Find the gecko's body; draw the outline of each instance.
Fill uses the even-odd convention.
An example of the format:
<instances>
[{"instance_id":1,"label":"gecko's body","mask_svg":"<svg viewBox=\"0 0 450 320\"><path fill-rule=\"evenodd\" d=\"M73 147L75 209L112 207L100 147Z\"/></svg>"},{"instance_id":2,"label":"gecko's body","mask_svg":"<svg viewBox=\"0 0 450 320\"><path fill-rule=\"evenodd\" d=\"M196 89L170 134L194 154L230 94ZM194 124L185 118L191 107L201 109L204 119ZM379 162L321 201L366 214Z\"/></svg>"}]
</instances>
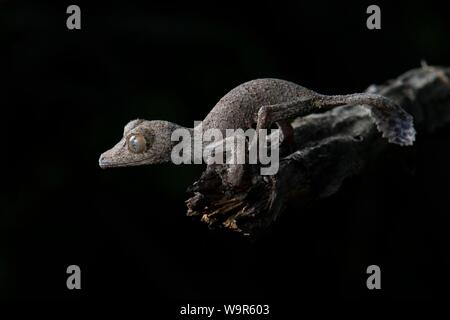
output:
<instances>
[{"instance_id":1,"label":"gecko's body","mask_svg":"<svg viewBox=\"0 0 450 320\"><path fill-rule=\"evenodd\" d=\"M210 129L218 129L224 132L227 129L243 129L256 128L256 130L269 128L273 122L279 126L285 139L292 135L292 128L288 120L294 117L302 116L322 110L327 110L337 106L348 104L361 105L370 108L372 116L379 130L390 142L402 145L411 145L415 137L412 117L391 100L379 95L364 93L330 96L322 95L291 82L278 79L257 79L242 84L228 92L211 110L202 123L203 131ZM114 147L101 155L99 162L101 168L130 166L169 162L172 149L177 142L171 141L172 131L182 127L170 122L157 120L153 121L139 120L134 120L126 124L122 140Z\"/></svg>"},{"instance_id":2,"label":"gecko's body","mask_svg":"<svg viewBox=\"0 0 450 320\"><path fill-rule=\"evenodd\" d=\"M292 82L278 79L258 79L244 83L233 89L224 96L218 102L202 122L203 130L214 128L221 130L242 128L244 130L255 126L257 121L258 112L262 106L267 106L290 102L302 97L312 97L314 92Z\"/></svg>"}]
</instances>

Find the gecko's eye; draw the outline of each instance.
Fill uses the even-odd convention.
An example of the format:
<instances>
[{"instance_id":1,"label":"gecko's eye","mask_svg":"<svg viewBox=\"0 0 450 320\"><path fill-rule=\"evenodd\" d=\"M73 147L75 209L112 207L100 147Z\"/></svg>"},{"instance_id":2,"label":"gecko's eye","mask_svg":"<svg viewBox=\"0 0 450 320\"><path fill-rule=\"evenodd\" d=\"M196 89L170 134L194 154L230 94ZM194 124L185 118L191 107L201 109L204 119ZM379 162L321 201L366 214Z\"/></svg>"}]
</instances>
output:
<instances>
[{"instance_id":1,"label":"gecko's eye","mask_svg":"<svg viewBox=\"0 0 450 320\"><path fill-rule=\"evenodd\" d=\"M135 135L131 135L128 139L128 148L131 152L136 153L143 153L146 149L146 141L143 135L139 134L133 134Z\"/></svg>"}]
</instances>

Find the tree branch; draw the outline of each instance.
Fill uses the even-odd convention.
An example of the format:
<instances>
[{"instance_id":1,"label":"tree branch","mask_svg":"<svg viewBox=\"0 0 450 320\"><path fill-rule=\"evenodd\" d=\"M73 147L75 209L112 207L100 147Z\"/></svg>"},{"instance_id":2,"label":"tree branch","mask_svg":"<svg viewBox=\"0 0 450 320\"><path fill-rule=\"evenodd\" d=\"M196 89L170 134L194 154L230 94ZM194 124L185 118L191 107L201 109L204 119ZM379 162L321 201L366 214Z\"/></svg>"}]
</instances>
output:
<instances>
[{"instance_id":1,"label":"tree branch","mask_svg":"<svg viewBox=\"0 0 450 320\"><path fill-rule=\"evenodd\" d=\"M295 134L295 152L281 156L278 174L271 176L260 176L258 166L250 166L250 174L239 187L232 188L223 181L227 172L224 167L208 166L198 181L188 189L194 195L187 200L188 215L198 217L211 227L219 227L239 232L245 235L252 235L270 226L280 215L289 202L304 205L336 193L345 179L362 171L369 159L382 155L389 151L388 144L377 131L367 109L360 106L342 106L325 113L311 115L296 119L293 123ZM381 94L394 100L414 117L418 138L450 123L450 68L424 66L420 68L411 70L402 75L379 86L372 85L366 91Z\"/></svg>"}]
</instances>

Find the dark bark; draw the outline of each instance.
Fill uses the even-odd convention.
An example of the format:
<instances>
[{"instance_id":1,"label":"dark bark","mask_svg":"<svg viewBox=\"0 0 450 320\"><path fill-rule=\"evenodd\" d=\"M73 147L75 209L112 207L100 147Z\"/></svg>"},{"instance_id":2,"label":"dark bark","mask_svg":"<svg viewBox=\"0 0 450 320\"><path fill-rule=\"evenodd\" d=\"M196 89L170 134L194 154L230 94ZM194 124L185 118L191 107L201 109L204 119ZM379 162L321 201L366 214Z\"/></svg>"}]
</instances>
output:
<instances>
[{"instance_id":1,"label":"dark bark","mask_svg":"<svg viewBox=\"0 0 450 320\"><path fill-rule=\"evenodd\" d=\"M280 215L288 204L305 205L336 193L345 179L362 171L369 160L381 156L392 150L376 129L367 109L360 106L343 106L322 114L316 114L297 119L293 123L295 131L295 152L282 156L278 173L273 176L260 176L258 166L249 167L248 175L240 186L233 188L222 182L227 172L224 167L208 167L197 182L188 189L194 195L186 201L189 215L198 217L211 227L226 228L247 235L252 235L270 226ZM407 111L413 115L418 138L450 123L450 68L424 66L410 71L379 86L372 85L367 91L384 95L396 101ZM394 148L415 148L407 147L394 146Z\"/></svg>"}]
</instances>

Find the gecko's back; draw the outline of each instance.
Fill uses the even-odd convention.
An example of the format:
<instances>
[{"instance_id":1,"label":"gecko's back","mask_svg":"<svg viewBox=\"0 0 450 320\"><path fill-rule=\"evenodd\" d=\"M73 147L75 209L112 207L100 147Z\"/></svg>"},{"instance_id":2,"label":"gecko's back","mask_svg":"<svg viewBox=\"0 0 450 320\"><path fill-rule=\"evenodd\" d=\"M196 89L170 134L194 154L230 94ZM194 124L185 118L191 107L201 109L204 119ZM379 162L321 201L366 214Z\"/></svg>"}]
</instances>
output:
<instances>
[{"instance_id":1,"label":"gecko's back","mask_svg":"<svg viewBox=\"0 0 450 320\"><path fill-rule=\"evenodd\" d=\"M257 79L241 84L230 91L223 97L219 101L206 117L203 122L203 131L212 128L216 128L220 130L241 128L245 130L253 126L256 122L258 111L262 106L277 104L294 100L300 97L314 96L314 92L301 86L289 81L269 78L264 79Z\"/></svg>"}]
</instances>

